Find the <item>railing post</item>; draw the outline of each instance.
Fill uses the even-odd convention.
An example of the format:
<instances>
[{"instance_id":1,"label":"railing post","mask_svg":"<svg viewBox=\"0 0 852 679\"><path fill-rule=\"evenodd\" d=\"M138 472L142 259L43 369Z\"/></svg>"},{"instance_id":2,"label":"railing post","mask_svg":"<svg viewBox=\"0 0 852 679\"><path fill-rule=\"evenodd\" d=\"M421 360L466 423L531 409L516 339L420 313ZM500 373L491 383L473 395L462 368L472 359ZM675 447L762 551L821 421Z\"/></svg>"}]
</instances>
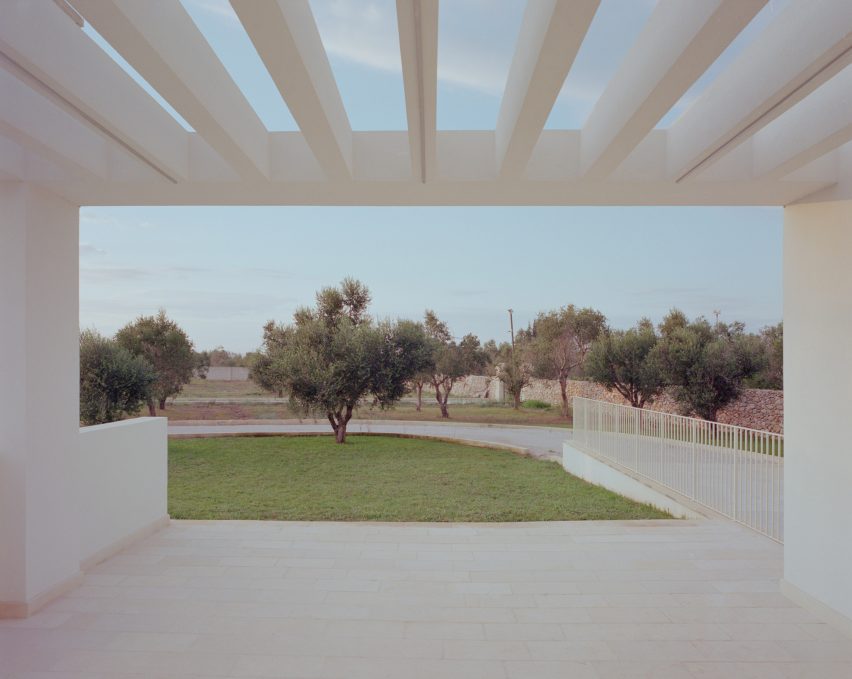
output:
<instances>
[{"instance_id":1,"label":"railing post","mask_svg":"<svg viewBox=\"0 0 852 679\"><path fill-rule=\"evenodd\" d=\"M690 426L691 432L691 447L692 469L692 499L697 499L697 478L698 474L697 467L697 453L696 430L696 421L693 419Z\"/></svg>"},{"instance_id":2,"label":"railing post","mask_svg":"<svg viewBox=\"0 0 852 679\"><path fill-rule=\"evenodd\" d=\"M734 520L738 520L739 490L738 474L739 442L739 429L733 429L733 462L732 481L733 491L732 514Z\"/></svg>"},{"instance_id":3,"label":"railing post","mask_svg":"<svg viewBox=\"0 0 852 679\"><path fill-rule=\"evenodd\" d=\"M639 417L640 409L634 409L634 471L638 471L639 467L639 428L640 422Z\"/></svg>"}]
</instances>

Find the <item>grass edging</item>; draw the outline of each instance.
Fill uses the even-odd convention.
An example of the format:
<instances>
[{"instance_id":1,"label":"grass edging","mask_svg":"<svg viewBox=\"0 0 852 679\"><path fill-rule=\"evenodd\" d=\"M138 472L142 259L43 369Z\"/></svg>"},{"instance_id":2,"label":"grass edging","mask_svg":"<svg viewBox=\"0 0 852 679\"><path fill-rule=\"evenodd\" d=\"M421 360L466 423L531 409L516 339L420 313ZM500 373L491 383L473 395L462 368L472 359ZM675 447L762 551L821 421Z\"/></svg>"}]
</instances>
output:
<instances>
[{"instance_id":1,"label":"grass edging","mask_svg":"<svg viewBox=\"0 0 852 679\"><path fill-rule=\"evenodd\" d=\"M536 457L528 448L493 442L455 438L450 437L387 432L352 432L347 434L347 438L365 436L428 440L469 446L479 448L503 450L527 457ZM301 437L334 436L333 432L228 432L226 433L204 433L168 434L169 439L219 438L238 437L250 438L255 437Z\"/></svg>"}]
</instances>

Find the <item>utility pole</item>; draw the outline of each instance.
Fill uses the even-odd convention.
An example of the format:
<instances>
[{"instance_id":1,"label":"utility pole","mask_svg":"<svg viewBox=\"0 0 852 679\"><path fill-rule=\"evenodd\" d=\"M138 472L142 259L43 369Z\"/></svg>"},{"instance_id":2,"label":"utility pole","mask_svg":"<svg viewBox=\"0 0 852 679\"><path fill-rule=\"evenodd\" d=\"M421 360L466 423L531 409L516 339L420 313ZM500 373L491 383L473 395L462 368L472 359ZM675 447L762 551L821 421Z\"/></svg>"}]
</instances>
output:
<instances>
[{"instance_id":1,"label":"utility pole","mask_svg":"<svg viewBox=\"0 0 852 679\"><path fill-rule=\"evenodd\" d=\"M511 349L511 356L512 374L513 384L517 374L517 366L515 356L515 342L513 320L513 311L510 307L508 310L510 325ZM515 400L515 407L517 407L517 400ZM516 398L513 393L513 398Z\"/></svg>"},{"instance_id":2,"label":"utility pole","mask_svg":"<svg viewBox=\"0 0 852 679\"><path fill-rule=\"evenodd\" d=\"M719 319L721 312L720 310L714 310L713 312L715 316L716 321L716 325L720 324L719 323Z\"/></svg>"}]
</instances>

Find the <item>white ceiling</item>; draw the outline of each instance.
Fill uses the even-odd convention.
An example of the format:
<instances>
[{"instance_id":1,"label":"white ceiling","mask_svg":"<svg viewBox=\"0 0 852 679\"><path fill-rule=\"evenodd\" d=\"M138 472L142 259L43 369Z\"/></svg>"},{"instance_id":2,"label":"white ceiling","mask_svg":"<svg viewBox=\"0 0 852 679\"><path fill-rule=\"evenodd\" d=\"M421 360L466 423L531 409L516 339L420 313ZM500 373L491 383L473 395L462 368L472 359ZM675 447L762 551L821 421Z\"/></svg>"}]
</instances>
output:
<instances>
[{"instance_id":1,"label":"white ceiling","mask_svg":"<svg viewBox=\"0 0 852 679\"><path fill-rule=\"evenodd\" d=\"M437 131L438 0L397 0L398 35L409 131L353 132L308 0L231 0L232 7L299 128L297 132L269 132L179 0L3 0L0 6L0 180L41 183L79 205L276 204L425 205L447 204L646 205L788 204L800 200L852 199L852 3L848 0L793 0L715 77L683 114L664 130L655 127L765 5L767 0L660 0L580 130L543 129L599 7L599 0L530 0L525 12L494 131ZM80 28L87 21L188 124L188 131Z\"/></svg>"}]
</instances>

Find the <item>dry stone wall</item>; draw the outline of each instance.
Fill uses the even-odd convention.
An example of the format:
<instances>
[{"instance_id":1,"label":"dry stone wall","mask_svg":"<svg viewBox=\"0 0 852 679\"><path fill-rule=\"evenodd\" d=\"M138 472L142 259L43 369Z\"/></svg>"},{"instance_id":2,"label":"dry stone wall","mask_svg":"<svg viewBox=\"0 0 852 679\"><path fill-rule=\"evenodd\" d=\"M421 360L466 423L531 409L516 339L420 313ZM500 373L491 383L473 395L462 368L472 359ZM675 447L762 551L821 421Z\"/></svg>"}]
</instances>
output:
<instances>
[{"instance_id":1,"label":"dry stone wall","mask_svg":"<svg viewBox=\"0 0 852 679\"><path fill-rule=\"evenodd\" d=\"M783 392L777 390L745 389L739 399L719 411L718 422L783 434ZM584 381L568 380L567 393L569 401L575 397L581 397L621 404L628 403L620 394L606 389L597 383ZM486 376L470 376L454 385L451 396L462 398L494 398L496 390L491 378ZM522 392L523 400L537 399L556 405L561 405L560 384L554 380L534 379ZM658 411L675 414L680 414L677 406L670 394L664 394L648 408Z\"/></svg>"}]
</instances>

